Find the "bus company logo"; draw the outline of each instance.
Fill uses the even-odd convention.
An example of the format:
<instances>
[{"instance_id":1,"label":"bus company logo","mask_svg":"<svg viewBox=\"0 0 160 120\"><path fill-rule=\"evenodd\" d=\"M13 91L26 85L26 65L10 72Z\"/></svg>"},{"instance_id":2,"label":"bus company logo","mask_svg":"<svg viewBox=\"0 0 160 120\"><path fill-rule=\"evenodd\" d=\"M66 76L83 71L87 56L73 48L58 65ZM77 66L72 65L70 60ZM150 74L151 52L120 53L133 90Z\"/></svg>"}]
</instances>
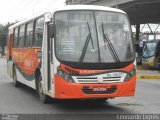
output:
<instances>
[{"instance_id":1,"label":"bus company logo","mask_svg":"<svg viewBox=\"0 0 160 120\"><path fill-rule=\"evenodd\" d=\"M65 67L65 70L71 74L77 74L78 76L79 72L76 70L72 69L68 67Z\"/></svg>"},{"instance_id":2,"label":"bus company logo","mask_svg":"<svg viewBox=\"0 0 160 120\"><path fill-rule=\"evenodd\" d=\"M33 61L31 60L26 59L25 61L24 59L24 66L29 67L33 67Z\"/></svg>"},{"instance_id":3,"label":"bus company logo","mask_svg":"<svg viewBox=\"0 0 160 120\"><path fill-rule=\"evenodd\" d=\"M93 74L97 72L94 70L80 70L80 74Z\"/></svg>"},{"instance_id":4,"label":"bus company logo","mask_svg":"<svg viewBox=\"0 0 160 120\"><path fill-rule=\"evenodd\" d=\"M98 82L101 83L103 83L103 77L99 76L98 78Z\"/></svg>"}]
</instances>

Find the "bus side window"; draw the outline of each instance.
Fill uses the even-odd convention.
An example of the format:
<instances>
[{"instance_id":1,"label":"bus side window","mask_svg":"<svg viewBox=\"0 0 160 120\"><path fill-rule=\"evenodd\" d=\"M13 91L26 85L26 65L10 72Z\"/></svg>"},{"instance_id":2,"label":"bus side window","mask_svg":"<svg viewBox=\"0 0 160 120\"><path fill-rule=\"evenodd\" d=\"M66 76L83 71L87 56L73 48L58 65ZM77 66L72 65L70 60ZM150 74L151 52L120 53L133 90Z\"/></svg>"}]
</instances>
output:
<instances>
[{"instance_id":1,"label":"bus side window","mask_svg":"<svg viewBox=\"0 0 160 120\"><path fill-rule=\"evenodd\" d=\"M13 44L13 48L17 48L18 36L18 27L14 29L14 35Z\"/></svg>"},{"instance_id":2,"label":"bus side window","mask_svg":"<svg viewBox=\"0 0 160 120\"><path fill-rule=\"evenodd\" d=\"M25 40L25 47L31 47L33 36L33 22L29 22L27 25L26 29Z\"/></svg>"},{"instance_id":3,"label":"bus side window","mask_svg":"<svg viewBox=\"0 0 160 120\"><path fill-rule=\"evenodd\" d=\"M19 48L23 48L24 46L24 37L25 29L25 25L22 25L19 30L19 39L18 46Z\"/></svg>"},{"instance_id":4,"label":"bus side window","mask_svg":"<svg viewBox=\"0 0 160 120\"><path fill-rule=\"evenodd\" d=\"M42 17L36 20L35 21L35 28L34 37L33 46L36 47L41 47L42 45L43 36L44 26L44 17Z\"/></svg>"}]
</instances>

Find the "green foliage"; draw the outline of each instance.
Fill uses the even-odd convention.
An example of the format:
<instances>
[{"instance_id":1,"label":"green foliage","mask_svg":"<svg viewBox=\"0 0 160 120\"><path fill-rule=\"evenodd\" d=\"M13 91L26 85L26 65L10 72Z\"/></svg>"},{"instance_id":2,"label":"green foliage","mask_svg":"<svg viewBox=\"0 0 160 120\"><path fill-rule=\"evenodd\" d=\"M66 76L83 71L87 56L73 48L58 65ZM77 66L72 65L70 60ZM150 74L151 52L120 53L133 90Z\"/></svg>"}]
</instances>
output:
<instances>
[{"instance_id":1,"label":"green foliage","mask_svg":"<svg viewBox=\"0 0 160 120\"><path fill-rule=\"evenodd\" d=\"M7 44L7 40L8 36L7 38L8 34L8 30L9 26L10 26L14 23L9 23L5 25L0 24L0 48L2 49L2 53L4 53L4 49Z\"/></svg>"}]
</instances>

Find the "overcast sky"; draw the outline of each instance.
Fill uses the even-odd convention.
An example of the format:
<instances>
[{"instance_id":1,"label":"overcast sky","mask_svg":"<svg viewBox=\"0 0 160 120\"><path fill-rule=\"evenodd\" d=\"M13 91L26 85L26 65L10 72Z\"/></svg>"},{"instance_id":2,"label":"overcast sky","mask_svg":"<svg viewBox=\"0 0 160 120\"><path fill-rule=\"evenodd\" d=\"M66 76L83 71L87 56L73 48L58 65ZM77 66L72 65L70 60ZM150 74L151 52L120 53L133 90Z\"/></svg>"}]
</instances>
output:
<instances>
[{"instance_id":1,"label":"overcast sky","mask_svg":"<svg viewBox=\"0 0 160 120\"><path fill-rule=\"evenodd\" d=\"M54 6L58 7L59 6L65 5L65 1L67 0L0 0L0 24L5 24L9 22L15 22L17 20L19 21L34 15L35 14L45 10L45 9L54 7ZM149 27L146 25L145 24L143 31L143 32L148 31L150 31ZM156 29L157 25L151 25L152 30L154 31ZM157 30L160 31L160 27L159 26ZM135 29L133 26L133 31L135 31ZM141 25L141 29L143 26L144 25Z\"/></svg>"},{"instance_id":2,"label":"overcast sky","mask_svg":"<svg viewBox=\"0 0 160 120\"><path fill-rule=\"evenodd\" d=\"M0 0L0 24L5 24L9 22L13 22L17 20L22 20L28 17L32 16L32 15L44 10L47 8L51 8L51 7L63 5L65 4L65 0Z\"/></svg>"}]
</instances>

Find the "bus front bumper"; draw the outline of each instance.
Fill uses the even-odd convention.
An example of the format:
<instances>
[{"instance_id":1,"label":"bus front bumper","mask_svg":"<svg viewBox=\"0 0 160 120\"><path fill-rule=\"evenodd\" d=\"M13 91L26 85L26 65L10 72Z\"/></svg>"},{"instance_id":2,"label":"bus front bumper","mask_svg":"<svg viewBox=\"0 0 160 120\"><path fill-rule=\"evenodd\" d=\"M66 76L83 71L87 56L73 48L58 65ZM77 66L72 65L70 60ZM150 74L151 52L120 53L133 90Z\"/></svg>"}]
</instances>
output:
<instances>
[{"instance_id":1,"label":"bus front bumper","mask_svg":"<svg viewBox=\"0 0 160 120\"><path fill-rule=\"evenodd\" d=\"M54 76L55 84L55 98L60 99L83 99L100 98L110 98L119 97L130 96L134 96L136 83L136 75L130 80L126 82L116 83L98 84L85 84L73 83L69 83L67 82L57 75ZM103 90L107 90L108 91L103 91Z\"/></svg>"}]
</instances>

